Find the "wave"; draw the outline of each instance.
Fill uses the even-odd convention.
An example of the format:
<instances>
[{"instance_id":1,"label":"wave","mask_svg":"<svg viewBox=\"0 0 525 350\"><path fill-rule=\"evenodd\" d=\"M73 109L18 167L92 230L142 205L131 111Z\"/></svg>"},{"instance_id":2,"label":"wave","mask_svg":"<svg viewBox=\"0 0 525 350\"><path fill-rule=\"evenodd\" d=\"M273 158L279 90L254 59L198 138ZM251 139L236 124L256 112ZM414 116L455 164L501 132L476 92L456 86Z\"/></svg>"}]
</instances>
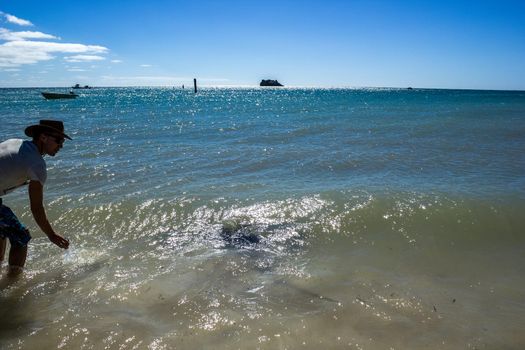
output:
<instances>
[{"instance_id":1,"label":"wave","mask_svg":"<svg viewBox=\"0 0 525 350\"><path fill-rule=\"evenodd\" d=\"M364 192L333 191L298 197L258 201L251 199L240 200L224 198L209 199L193 197L182 197L170 199L157 198L144 200L134 197L111 203L99 204L91 203L89 195L75 203L66 197L58 198L49 204L50 215L57 218L54 222L60 230L72 232L77 240L99 240L104 244L116 245L120 242L152 241L162 239L179 244L203 241L218 240L225 221L235 220L243 225L251 225L251 232L267 237L277 236L285 241L284 236L298 237L302 240L323 240L337 237L350 238L349 242L368 244L380 240L398 240L407 244L417 245L421 241L431 240L465 245L482 242L506 241L511 242L523 239L521 233L525 228L525 220L522 215L525 203L519 199L484 200L409 193L400 193L381 196Z\"/></svg>"}]
</instances>

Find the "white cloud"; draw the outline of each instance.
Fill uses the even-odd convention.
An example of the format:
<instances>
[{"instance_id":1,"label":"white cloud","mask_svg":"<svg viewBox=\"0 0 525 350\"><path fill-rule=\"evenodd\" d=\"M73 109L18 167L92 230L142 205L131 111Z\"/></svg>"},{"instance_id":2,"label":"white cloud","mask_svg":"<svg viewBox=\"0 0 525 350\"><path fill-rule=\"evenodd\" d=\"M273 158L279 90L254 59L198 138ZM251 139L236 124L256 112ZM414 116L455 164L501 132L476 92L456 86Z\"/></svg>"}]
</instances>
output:
<instances>
[{"instance_id":1,"label":"white cloud","mask_svg":"<svg viewBox=\"0 0 525 350\"><path fill-rule=\"evenodd\" d=\"M25 31L13 32L9 30L4 28L0 28L0 40L12 41L16 41L28 39L60 39L52 35L40 32L34 31Z\"/></svg>"},{"instance_id":2,"label":"white cloud","mask_svg":"<svg viewBox=\"0 0 525 350\"><path fill-rule=\"evenodd\" d=\"M17 67L28 64L34 64L43 61L48 61L54 59L54 55L69 54L77 54L64 59L69 62L89 62L105 60L101 54L106 54L109 50L105 47L97 45L89 45L69 43L50 42L46 40L59 40L60 38L53 35L44 33L37 31L21 31L15 32L4 28L0 28L0 41L6 41L0 44L0 68L10 68ZM0 15L6 18L8 22L27 26L34 25L26 20L4 13L0 11Z\"/></svg>"},{"instance_id":3,"label":"white cloud","mask_svg":"<svg viewBox=\"0 0 525 350\"><path fill-rule=\"evenodd\" d=\"M16 25L25 26L33 26L33 25L30 21L18 18L18 17L6 13L0 12L6 19L9 23L18 24Z\"/></svg>"},{"instance_id":4,"label":"white cloud","mask_svg":"<svg viewBox=\"0 0 525 350\"><path fill-rule=\"evenodd\" d=\"M152 67L152 65L148 64L141 64L140 67L147 68Z\"/></svg>"},{"instance_id":5,"label":"white cloud","mask_svg":"<svg viewBox=\"0 0 525 350\"><path fill-rule=\"evenodd\" d=\"M96 55L76 55L72 56L68 56L63 58L68 62L88 62L105 60L105 57L100 56Z\"/></svg>"},{"instance_id":6,"label":"white cloud","mask_svg":"<svg viewBox=\"0 0 525 350\"><path fill-rule=\"evenodd\" d=\"M101 54L105 53L109 50L103 46L66 43L45 42L37 41L11 41L0 45L0 67L15 67L26 64L33 64L42 61L52 60L55 57L51 55L55 53Z\"/></svg>"},{"instance_id":7,"label":"white cloud","mask_svg":"<svg viewBox=\"0 0 525 350\"><path fill-rule=\"evenodd\" d=\"M66 69L70 72L82 72L86 71L85 69L77 68L68 68L70 69Z\"/></svg>"},{"instance_id":8,"label":"white cloud","mask_svg":"<svg viewBox=\"0 0 525 350\"><path fill-rule=\"evenodd\" d=\"M110 61L112 62L110 63L122 63L123 61L122 60L115 59Z\"/></svg>"},{"instance_id":9,"label":"white cloud","mask_svg":"<svg viewBox=\"0 0 525 350\"><path fill-rule=\"evenodd\" d=\"M7 69L3 69L3 71L10 72L16 72L21 70L17 68L5 68Z\"/></svg>"}]
</instances>

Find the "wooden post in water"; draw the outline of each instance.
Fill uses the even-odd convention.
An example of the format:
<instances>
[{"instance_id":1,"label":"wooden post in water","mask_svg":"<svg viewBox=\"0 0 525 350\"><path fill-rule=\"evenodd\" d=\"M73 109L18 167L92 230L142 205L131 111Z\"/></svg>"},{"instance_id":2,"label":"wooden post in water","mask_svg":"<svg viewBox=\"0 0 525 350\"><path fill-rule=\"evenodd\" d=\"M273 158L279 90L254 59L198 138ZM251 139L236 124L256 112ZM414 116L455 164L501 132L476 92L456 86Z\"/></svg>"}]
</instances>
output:
<instances>
[{"instance_id":1,"label":"wooden post in water","mask_svg":"<svg viewBox=\"0 0 525 350\"><path fill-rule=\"evenodd\" d=\"M194 77L194 92L197 93L197 81Z\"/></svg>"}]
</instances>

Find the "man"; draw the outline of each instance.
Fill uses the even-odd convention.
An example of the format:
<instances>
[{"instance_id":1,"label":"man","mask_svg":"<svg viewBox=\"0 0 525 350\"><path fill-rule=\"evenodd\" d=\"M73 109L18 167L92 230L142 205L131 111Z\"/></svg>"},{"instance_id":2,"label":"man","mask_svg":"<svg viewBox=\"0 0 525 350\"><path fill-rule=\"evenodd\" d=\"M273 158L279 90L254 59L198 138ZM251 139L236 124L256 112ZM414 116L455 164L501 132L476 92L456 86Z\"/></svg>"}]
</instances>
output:
<instances>
[{"instance_id":1,"label":"man","mask_svg":"<svg viewBox=\"0 0 525 350\"><path fill-rule=\"evenodd\" d=\"M2 203L3 195L21 186L28 185L28 189L31 211L36 222L43 232L48 236L49 240L60 248L67 249L69 245L69 241L54 231L47 218L43 204L43 198L44 186L47 176L46 164L43 158L44 155L54 156L61 149L66 138L72 140L69 136L64 133L64 127L62 121L46 120L40 120L40 124L28 126L25 130L25 134L33 140L10 139L0 143L0 263L4 260L6 245L6 238L10 240L9 263L9 274L17 274L23 270L27 254L27 245L31 237L29 232L10 209Z\"/></svg>"}]
</instances>

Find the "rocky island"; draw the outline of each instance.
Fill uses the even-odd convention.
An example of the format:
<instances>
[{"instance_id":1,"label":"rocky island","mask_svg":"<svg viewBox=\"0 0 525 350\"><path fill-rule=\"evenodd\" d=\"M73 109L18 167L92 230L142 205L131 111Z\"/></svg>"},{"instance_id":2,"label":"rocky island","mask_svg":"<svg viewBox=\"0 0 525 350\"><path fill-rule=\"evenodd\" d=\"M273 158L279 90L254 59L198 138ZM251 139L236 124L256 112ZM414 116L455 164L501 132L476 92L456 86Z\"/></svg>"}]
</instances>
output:
<instances>
[{"instance_id":1,"label":"rocky island","mask_svg":"<svg viewBox=\"0 0 525 350\"><path fill-rule=\"evenodd\" d=\"M275 87L282 87L283 85L276 80L264 80L264 79L260 82L260 86L263 87L268 87L266 86Z\"/></svg>"}]
</instances>

